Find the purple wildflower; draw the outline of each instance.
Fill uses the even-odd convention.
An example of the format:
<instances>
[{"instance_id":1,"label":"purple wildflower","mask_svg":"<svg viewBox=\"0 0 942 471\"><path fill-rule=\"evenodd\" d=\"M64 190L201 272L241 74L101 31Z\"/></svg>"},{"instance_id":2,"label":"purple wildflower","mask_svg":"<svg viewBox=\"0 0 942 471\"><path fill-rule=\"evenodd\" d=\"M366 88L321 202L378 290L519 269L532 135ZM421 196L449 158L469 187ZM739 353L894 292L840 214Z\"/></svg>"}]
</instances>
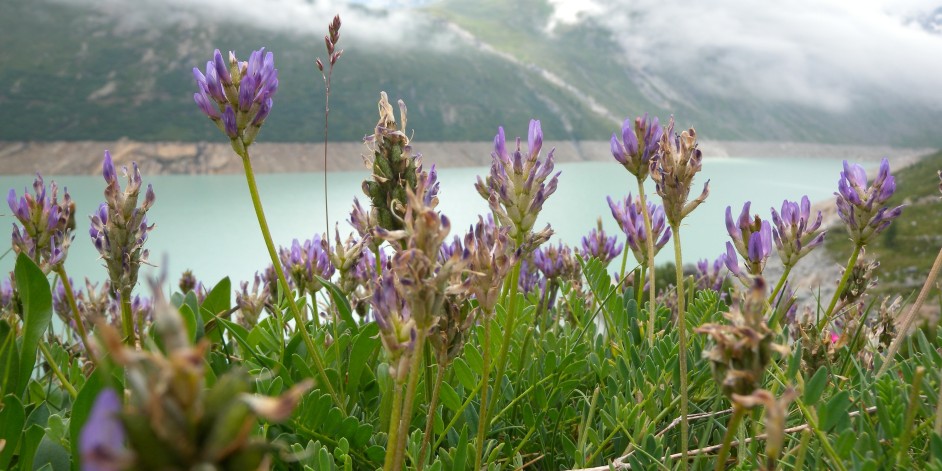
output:
<instances>
[{"instance_id":1,"label":"purple wildflower","mask_svg":"<svg viewBox=\"0 0 942 471\"><path fill-rule=\"evenodd\" d=\"M372 311L380 331L380 338L390 358L390 374L394 377L401 376L403 380L408 371L408 354L414 349L417 332L415 322L412 318L409 307L401 291L401 287L392 271L384 271L382 276L376 284L371 300Z\"/></svg>"},{"instance_id":2,"label":"purple wildflower","mask_svg":"<svg viewBox=\"0 0 942 471\"><path fill-rule=\"evenodd\" d=\"M514 259L511 242L508 237L506 228L499 228L490 220L479 217L478 223L470 229L464 240L464 246L470 253L470 261L467 274L467 279L469 290L477 300L485 315L492 314L505 277L510 270ZM456 237L456 244L460 245Z\"/></svg>"},{"instance_id":3,"label":"purple wildflower","mask_svg":"<svg viewBox=\"0 0 942 471\"><path fill-rule=\"evenodd\" d=\"M278 70L274 68L273 54L262 48L251 53L248 61L240 62L236 59L234 53L230 51L228 65L218 48L214 51L213 60L207 62L205 74L197 68L192 69L199 90L193 96L200 110L218 126L233 142L233 147L242 154L245 148L251 145L272 107L272 96L276 93L278 86Z\"/></svg>"},{"instance_id":4,"label":"purple wildflower","mask_svg":"<svg viewBox=\"0 0 942 471\"><path fill-rule=\"evenodd\" d=\"M11 310L12 308L14 292L12 282L10 278L6 278L0 281L0 313Z\"/></svg>"},{"instance_id":5,"label":"purple wildflower","mask_svg":"<svg viewBox=\"0 0 942 471\"><path fill-rule=\"evenodd\" d=\"M623 200L615 201L610 197L606 197L613 216L616 220L626 236L628 246L631 250L636 260L642 265L647 266L647 236L640 202L630 194ZM647 201L648 212L650 216L654 243L654 255L670 240L672 230L665 224L665 215L663 207Z\"/></svg>"},{"instance_id":6,"label":"purple wildflower","mask_svg":"<svg viewBox=\"0 0 942 471\"><path fill-rule=\"evenodd\" d=\"M270 298L270 294L269 283L257 271L250 290L248 281L243 281L240 286L240 290L235 293L235 301L240 311L239 324L248 329L253 328L257 323L259 318Z\"/></svg>"},{"instance_id":7,"label":"purple wildflower","mask_svg":"<svg viewBox=\"0 0 942 471\"><path fill-rule=\"evenodd\" d=\"M559 278L572 281L581 275L581 270L573 255L572 249L561 242L555 246L552 245L536 250L533 255L533 260L535 265L549 281Z\"/></svg>"},{"instance_id":8,"label":"purple wildflower","mask_svg":"<svg viewBox=\"0 0 942 471\"><path fill-rule=\"evenodd\" d=\"M812 250L823 243L826 232L814 233L820 228L823 218L822 214L819 210L814 221L810 220L811 206L810 201L807 196L803 196L800 203L785 200L781 205L781 215L773 208L771 209L772 219L775 226L772 230L776 247L783 264L787 267L794 266L798 260L806 255Z\"/></svg>"},{"instance_id":9,"label":"purple wildflower","mask_svg":"<svg viewBox=\"0 0 942 471\"><path fill-rule=\"evenodd\" d=\"M110 153L106 150L101 172L107 185L105 191L105 201L91 217L90 236L95 247L105 262L108 272L114 297L125 297L129 300L131 292L136 284L140 265L147 263L148 251L142 247L154 225L148 223L146 215L156 200L152 186L148 185L142 202L138 204L143 183L141 174L136 163L132 163L132 169L122 168L128 184L122 191Z\"/></svg>"},{"instance_id":10,"label":"purple wildflower","mask_svg":"<svg viewBox=\"0 0 942 471\"><path fill-rule=\"evenodd\" d=\"M11 189L8 195L7 202L17 222L13 223L12 248L17 253L24 253L37 262L45 273L56 270L62 266L73 237L72 233L75 227L74 216L75 206L68 191L64 191L62 201L58 200L58 185L52 181L48 189L41 175L37 173L33 186L33 195L26 189L18 199L15 190Z\"/></svg>"},{"instance_id":11,"label":"purple wildflower","mask_svg":"<svg viewBox=\"0 0 942 471\"><path fill-rule=\"evenodd\" d=\"M281 262L286 272L301 291L312 295L321 289L323 285L315 278L318 277L329 280L336 270L330 260L330 256L326 248L326 243L320 235L315 235L313 239L307 240L302 243L294 239L290 248L281 248L280 253Z\"/></svg>"},{"instance_id":12,"label":"purple wildflower","mask_svg":"<svg viewBox=\"0 0 942 471\"><path fill-rule=\"evenodd\" d=\"M722 289L724 283L726 279L726 275L723 271L725 259L725 255L722 254L711 264L708 259L702 259L698 261L696 267L697 273L696 278L697 288L701 290L709 289L719 293Z\"/></svg>"},{"instance_id":13,"label":"purple wildflower","mask_svg":"<svg viewBox=\"0 0 942 471\"><path fill-rule=\"evenodd\" d=\"M612 260L620 254L623 248L623 244L617 244L617 240L616 236L608 237L603 228L601 218L598 221L597 228L593 229L588 235L582 238L582 252L586 255L599 260L606 265Z\"/></svg>"},{"instance_id":14,"label":"purple wildflower","mask_svg":"<svg viewBox=\"0 0 942 471\"><path fill-rule=\"evenodd\" d=\"M611 139L611 151L615 159L625 167L629 172L637 177L639 181L643 181L647 176L649 172L651 158L656 154L659 147L659 142L663 133L657 117L649 121L647 113L643 116L635 118L633 122L629 118L624 121L621 129L622 137L620 141L613 132Z\"/></svg>"},{"instance_id":15,"label":"purple wildflower","mask_svg":"<svg viewBox=\"0 0 942 471\"><path fill-rule=\"evenodd\" d=\"M560 172L557 172L546 182L554 170L554 149L550 150L544 163L540 158L543 138L540 121L531 119L528 134L528 149L525 155L521 149L520 138L516 142L516 149L512 154L507 151L504 130L500 127L494 141L494 151L489 175L484 179L478 177L475 187L480 195L487 200L492 211L502 226L509 226L509 235L518 247L522 246L528 251L537 247L553 234L549 226L537 233L531 232L545 201L556 191Z\"/></svg>"},{"instance_id":16,"label":"purple wildflower","mask_svg":"<svg viewBox=\"0 0 942 471\"><path fill-rule=\"evenodd\" d=\"M726 266L737 276L741 275L738 265L737 251L745 259L746 269L749 274L756 276L760 276L771 253L772 241L771 227L767 221L763 221L757 215L751 218L750 213L751 202L746 202L739 217L736 221L733 220L731 206L726 208L726 226L733 243L727 242Z\"/></svg>"},{"instance_id":17,"label":"purple wildflower","mask_svg":"<svg viewBox=\"0 0 942 471\"><path fill-rule=\"evenodd\" d=\"M892 221L902 213L903 205L890 209L884 205L896 190L895 179L890 173L888 160L883 158L877 176L868 187L866 173L861 166L849 163L845 160L838 184L838 192L836 192L838 214L847 227L853 241L860 246L866 245L872 237L878 234L888 227Z\"/></svg>"},{"instance_id":18,"label":"purple wildflower","mask_svg":"<svg viewBox=\"0 0 942 471\"><path fill-rule=\"evenodd\" d=\"M542 276L540 271L532 260L523 259L521 262L518 286L520 292L527 294L537 289L541 290L545 287L546 279Z\"/></svg>"},{"instance_id":19,"label":"purple wildflower","mask_svg":"<svg viewBox=\"0 0 942 471\"><path fill-rule=\"evenodd\" d=\"M125 437L125 430L120 418L122 404L118 395L111 387L103 390L98 394L88 418L82 429L79 439L79 446L82 458L82 470L87 471L117 471L126 469L130 463L130 455L124 445Z\"/></svg>"}]
</instances>

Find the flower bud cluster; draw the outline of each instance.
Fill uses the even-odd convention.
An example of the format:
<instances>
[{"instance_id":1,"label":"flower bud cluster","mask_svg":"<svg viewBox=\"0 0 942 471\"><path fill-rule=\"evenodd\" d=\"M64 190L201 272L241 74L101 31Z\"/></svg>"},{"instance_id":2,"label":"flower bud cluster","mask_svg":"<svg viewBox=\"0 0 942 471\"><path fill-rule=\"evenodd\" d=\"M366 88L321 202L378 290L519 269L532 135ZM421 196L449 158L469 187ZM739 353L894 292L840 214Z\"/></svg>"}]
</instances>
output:
<instances>
[{"instance_id":1,"label":"flower bud cluster","mask_svg":"<svg viewBox=\"0 0 942 471\"><path fill-rule=\"evenodd\" d=\"M658 151L663 131L656 116L650 121L646 113L644 116L635 118L633 122L629 118L624 121L621 129L622 137L620 141L613 132L610 143L612 153L615 159L640 181L644 180L648 175L650 168L650 161Z\"/></svg>"},{"instance_id":2,"label":"flower bud cluster","mask_svg":"<svg viewBox=\"0 0 942 471\"><path fill-rule=\"evenodd\" d=\"M581 268L570 247L560 242L557 246L551 245L534 251L533 258L534 264L542 273L547 280L578 281L581 277Z\"/></svg>"},{"instance_id":3,"label":"flower bud cluster","mask_svg":"<svg viewBox=\"0 0 942 471\"><path fill-rule=\"evenodd\" d=\"M798 261L812 250L823 243L826 231L817 232L821 225L823 218L822 214L819 210L815 219L811 222L811 204L807 196L803 196L801 202L783 201L780 215L775 209L771 208L772 221L776 225L772 228L773 238L779 255L785 267L794 266Z\"/></svg>"},{"instance_id":4,"label":"flower bud cluster","mask_svg":"<svg viewBox=\"0 0 942 471\"><path fill-rule=\"evenodd\" d=\"M123 172L127 179L127 187L122 191L110 153L106 150L103 165L103 176L107 186L104 193L106 202L100 205L97 212L91 216L91 227L89 233L95 247L105 262L111 284L112 297L129 296L137 282L140 265L148 262L148 251L142 247L154 225L148 224L146 213L154 205L155 197L151 184L147 187L143 202L138 205L142 184L142 176L135 162L131 171L124 167Z\"/></svg>"},{"instance_id":5,"label":"flower bud cluster","mask_svg":"<svg viewBox=\"0 0 942 471\"><path fill-rule=\"evenodd\" d=\"M341 25L341 21L339 15L336 15L328 26L328 33L324 38L328 55L329 64L332 69L343 53L343 49L337 50L336 45L340 39L339 32ZM320 58L317 58L315 62L319 71L324 72L324 65Z\"/></svg>"},{"instance_id":6,"label":"flower bud cluster","mask_svg":"<svg viewBox=\"0 0 942 471\"><path fill-rule=\"evenodd\" d=\"M268 281L256 272L251 288L248 281L241 282L240 286L240 290L235 292L235 301L236 305L239 309L240 315L238 320L239 324L248 329L252 329L257 323L260 316L271 299L269 285Z\"/></svg>"},{"instance_id":7,"label":"flower bud cluster","mask_svg":"<svg viewBox=\"0 0 942 471\"><path fill-rule=\"evenodd\" d=\"M248 61L239 62L234 53L230 50L228 63L217 48L214 52L213 60L207 62L205 73L194 67L193 74L199 89L192 97L202 112L208 117L230 138L232 147L239 155L244 156L247 147L253 143L262 125L270 113L273 103L272 98L278 87L278 70L274 68L273 54L262 48L251 53Z\"/></svg>"},{"instance_id":8,"label":"flower bud cluster","mask_svg":"<svg viewBox=\"0 0 942 471\"><path fill-rule=\"evenodd\" d=\"M747 273L754 276L761 276L772 249L772 230L770 225L767 221L763 221L758 215L750 215L751 202L747 201L744 205L739 217L736 221L733 220L731 207L726 207L726 224L732 243L728 242L725 261L727 268L735 275L740 278L744 276L741 271L737 252L743 257Z\"/></svg>"},{"instance_id":9,"label":"flower bud cluster","mask_svg":"<svg viewBox=\"0 0 942 471\"><path fill-rule=\"evenodd\" d=\"M70 245L74 237L75 219L74 220L75 205L67 189L63 193L62 201L58 201L58 185L54 182L47 188L42 176L38 172L33 184L34 195L25 190L18 199L14 189L10 190L7 201L13 215L18 222L13 224L12 247L16 253L24 253L36 262L45 273L56 270L64 263Z\"/></svg>"},{"instance_id":10,"label":"flower bud cluster","mask_svg":"<svg viewBox=\"0 0 942 471\"><path fill-rule=\"evenodd\" d=\"M321 235L315 235L312 239L306 240L302 243L298 239L294 239L290 248L280 248L279 253L284 271L302 295L306 294L315 295L323 286L317 277L328 280L332 277L336 270L330 259L330 255L327 250L326 242Z\"/></svg>"},{"instance_id":11,"label":"flower bud cluster","mask_svg":"<svg viewBox=\"0 0 942 471\"><path fill-rule=\"evenodd\" d=\"M696 329L696 332L708 335L713 341L712 348L704 352L704 357L710 360L714 378L725 396L730 397L734 394L750 395L762 385L762 378L774 352L784 352L786 348L773 343L774 333L767 326L764 317L765 306L767 294L764 280L758 276L740 308L725 315L731 324L705 324Z\"/></svg>"},{"instance_id":12,"label":"flower bud cluster","mask_svg":"<svg viewBox=\"0 0 942 471\"><path fill-rule=\"evenodd\" d=\"M723 271L725 259L725 255L721 255L711 264L708 259L699 259L696 265L696 281L697 289L702 290L709 289L722 294L723 285L726 280L726 276Z\"/></svg>"},{"instance_id":13,"label":"flower bud cluster","mask_svg":"<svg viewBox=\"0 0 942 471\"><path fill-rule=\"evenodd\" d=\"M627 244L638 263L647 266L647 235L640 201L630 194L623 200L614 201L611 197L606 197L613 216L626 235ZM648 201L647 206L648 213L651 219L651 227L654 243L654 254L656 255L669 240L671 236L671 229L665 225L664 207Z\"/></svg>"},{"instance_id":14,"label":"flower bud cluster","mask_svg":"<svg viewBox=\"0 0 942 471\"><path fill-rule=\"evenodd\" d=\"M470 293L476 298L481 311L486 315L492 314L498 299L504 279L511 268L515 259L513 251L513 245L508 235L508 231L506 227L499 228L492 222L479 217L478 223L469 230L464 239L464 248L470 253L468 268L466 274Z\"/></svg>"},{"instance_id":15,"label":"flower bud cluster","mask_svg":"<svg viewBox=\"0 0 942 471\"><path fill-rule=\"evenodd\" d=\"M656 185L656 191L662 198L666 218L671 226L678 226L683 219L706 199L709 193L709 181L706 182L700 195L692 201L688 201L694 177L702 168L702 153L697 147L696 132L692 127L678 135L674 135L674 120L671 116L667 129L661 137L659 151L651 161L650 166L650 174Z\"/></svg>"},{"instance_id":16,"label":"flower bud cluster","mask_svg":"<svg viewBox=\"0 0 942 471\"><path fill-rule=\"evenodd\" d=\"M363 138L374 156L366 162L372 169L372 180L363 181L362 190L371 201L372 211L367 217L362 216L362 211L356 215L351 215L351 222L359 231L375 225L389 231L402 230L407 204L407 190L415 190L421 178L429 181L421 196L429 206L436 207L438 190L437 177L434 167L427 173L422 170L420 153L413 155L409 137L404 132L407 125L407 109L402 99L398 102L400 113L400 124L397 124L392 107L385 92L381 92L378 108L380 117L373 135ZM361 237L365 236L366 232L361 232ZM353 208L357 211L358 204Z\"/></svg>"},{"instance_id":17,"label":"flower bud cluster","mask_svg":"<svg viewBox=\"0 0 942 471\"><path fill-rule=\"evenodd\" d=\"M414 349L417 332L416 324L411 314L411 310L404 296L403 289L394 272L387 269L375 283L370 301L373 315L380 331L380 338L389 357L390 375L398 381L403 380L408 374L408 360L411 353Z\"/></svg>"},{"instance_id":18,"label":"flower bud cluster","mask_svg":"<svg viewBox=\"0 0 942 471\"><path fill-rule=\"evenodd\" d=\"M543 139L540 121L531 119L529 126L528 139L528 148L526 154L521 150L519 137L516 142L516 149L511 155L506 146L504 128L500 127L494 141L494 151L489 175L484 180L479 176L475 187L478 192L489 204L490 208L501 225L509 227L509 236L518 247L523 247L526 252L531 251L547 240L553 234L548 224L541 232L533 233L533 227L545 201L557 190L559 171L546 182L554 170L554 149L550 150L544 163L540 158Z\"/></svg>"},{"instance_id":19,"label":"flower bud cluster","mask_svg":"<svg viewBox=\"0 0 942 471\"><path fill-rule=\"evenodd\" d=\"M280 397L272 398L251 394L252 380L243 372L235 368L216 379L211 388L206 385L206 355L211 345L205 338L193 346L181 315L162 298L157 299L155 330L163 347L139 351L123 345L117 332L107 326L101 330L110 355L124 370L127 402L122 404L121 396L110 389L100 394L80 435L80 447L85 464L95 463L101 469L135 469L139 470L180 469L261 469L271 444L247 432L255 428L259 417L275 422L287 419L305 392L313 385L309 381L296 384ZM158 287L154 296L160 296Z\"/></svg>"},{"instance_id":20,"label":"flower bud cluster","mask_svg":"<svg viewBox=\"0 0 942 471\"><path fill-rule=\"evenodd\" d=\"M369 244L371 238L368 234L366 238L358 240L354 238L352 234L348 235L346 241L342 241L340 237L339 230L335 228L335 243L332 251L329 255L331 263L339 274L338 287L346 294L351 294L356 290L358 283L358 278L356 272L359 263L363 256L365 245Z\"/></svg>"},{"instance_id":21,"label":"flower bud cluster","mask_svg":"<svg viewBox=\"0 0 942 471\"><path fill-rule=\"evenodd\" d=\"M603 264L607 264L621 253L623 248L623 244L616 244L617 240L616 236L608 237L603 228L601 217L597 222L597 228L593 229L588 235L582 238L582 253L587 256L600 260Z\"/></svg>"},{"instance_id":22,"label":"flower bud cluster","mask_svg":"<svg viewBox=\"0 0 942 471\"><path fill-rule=\"evenodd\" d=\"M836 193L838 214L847 227L853 242L858 245L863 246L888 227L893 220L902 214L903 204L894 208L889 208L885 205L896 189L895 179L890 173L888 160L883 158L875 179L868 187L866 172L861 166L844 161Z\"/></svg>"}]
</instances>

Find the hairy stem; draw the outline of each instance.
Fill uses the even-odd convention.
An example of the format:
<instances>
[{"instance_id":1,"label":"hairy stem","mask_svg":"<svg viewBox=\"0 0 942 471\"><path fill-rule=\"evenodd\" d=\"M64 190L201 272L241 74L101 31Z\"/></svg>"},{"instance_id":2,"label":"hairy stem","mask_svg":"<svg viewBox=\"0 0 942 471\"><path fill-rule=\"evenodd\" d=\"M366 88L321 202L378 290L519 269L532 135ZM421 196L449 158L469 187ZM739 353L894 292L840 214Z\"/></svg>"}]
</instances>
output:
<instances>
[{"instance_id":1,"label":"hairy stem","mask_svg":"<svg viewBox=\"0 0 942 471\"><path fill-rule=\"evenodd\" d=\"M40 341L39 344L39 348L46 360L46 361L53 373L59 380L62 385L67 391L73 401L77 396L77 392L73 385L69 382L54 360L51 353L46 346L44 342Z\"/></svg>"},{"instance_id":2,"label":"hairy stem","mask_svg":"<svg viewBox=\"0 0 942 471\"><path fill-rule=\"evenodd\" d=\"M679 225L672 225L675 257L676 287L678 316L677 325L679 340L679 352L681 407L681 469L686 470L688 466L688 441L689 437L688 410L688 395L687 360L686 356L687 352L685 309L685 302L682 252Z\"/></svg>"},{"instance_id":3,"label":"hairy stem","mask_svg":"<svg viewBox=\"0 0 942 471\"><path fill-rule=\"evenodd\" d=\"M496 399L499 395L500 388L503 376L505 372L509 348L512 338L515 324L516 308L516 303L518 288L519 277L521 269L521 262L518 260L513 267L510 276L509 300L508 305L506 322L504 328L504 335L500 350L498 355L494 389L495 393L490 400L490 405L487 409L493 409ZM485 422L487 417L482 417Z\"/></svg>"},{"instance_id":4,"label":"hairy stem","mask_svg":"<svg viewBox=\"0 0 942 471\"><path fill-rule=\"evenodd\" d=\"M718 454L715 466L716 471L721 471L725 469L727 459L731 446L732 439L735 435L744 414L745 409L737 403L733 403L733 412L728 424L726 432L723 439L722 446Z\"/></svg>"},{"instance_id":5,"label":"hairy stem","mask_svg":"<svg viewBox=\"0 0 942 471\"><path fill-rule=\"evenodd\" d=\"M483 343L482 347L483 363L482 381L484 385L481 390L481 398L475 452L475 465L474 469L479 470L482 462L485 432L487 427L488 407L488 386L490 371L490 316L486 315L483 318Z\"/></svg>"},{"instance_id":6,"label":"hairy stem","mask_svg":"<svg viewBox=\"0 0 942 471\"><path fill-rule=\"evenodd\" d=\"M653 346L654 342L655 316L656 311L655 304L656 293L655 278L655 265L654 240L652 232L652 222L648 210L644 191L643 180L638 179L639 198L646 231L647 271L650 277L649 292L649 317L648 321L649 333L648 332L649 345ZM645 280L643 276L640 282L643 288ZM676 228L674 237L677 237Z\"/></svg>"},{"instance_id":7,"label":"hairy stem","mask_svg":"<svg viewBox=\"0 0 942 471\"><path fill-rule=\"evenodd\" d=\"M250 194L262 234L274 268L279 282L287 292L288 284L284 272L277 254L261 202L248 150L246 149L242 156L245 176ZM291 296L286 292L286 297L289 301L289 308L295 320L297 329L312 359L323 386L332 398L335 405L343 411L346 411L345 405L334 389L327 376L323 361L317 348L305 325L303 316Z\"/></svg>"},{"instance_id":8,"label":"hairy stem","mask_svg":"<svg viewBox=\"0 0 942 471\"><path fill-rule=\"evenodd\" d=\"M419 377L421 376L423 352L426 338L426 328L417 328L418 332L415 341L415 350L412 354L408 380L402 406L402 411L399 420L399 427L392 471L400 471L404 463L406 442L409 435L409 426L411 422L414 399Z\"/></svg>"},{"instance_id":9,"label":"hairy stem","mask_svg":"<svg viewBox=\"0 0 942 471\"><path fill-rule=\"evenodd\" d=\"M823 330L831 319L834 310L841 295L845 288L863 246L859 243L854 246L853 251L846 267L844 273L832 298L827 309L818 324L817 328L819 332Z\"/></svg>"},{"instance_id":10,"label":"hairy stem","mask_svg":"<svg viewBox=\"0 0 942 471\"><path fill-rule=\"evenodd\" d=\"M394 461L396 452L394 447L398 441L398 434L400 418L402 406L402 382L397 379L391 388L393 389L392 410L390 416L389 429L387 439L383 471L391 471L394 466ZM395 373L398 377L399 372Z\"/></svg>"},{"instance_id":11,"label":"hairy stem","mask_svg":"<svg viewBox=\"0 0 942 471\"><path fill-rule=\"evenodd\" d=\"M439 363L434 386L428 408L428 414L420 453L419 453L417 465L417 471L422 471L426 462L425 456L429 446L433 433L434 420L436 415L436 409L438 405L440 389L444 379L445 372L447 368L447 357L441 354L442 361Z\"/></svg>"}]
</instances>

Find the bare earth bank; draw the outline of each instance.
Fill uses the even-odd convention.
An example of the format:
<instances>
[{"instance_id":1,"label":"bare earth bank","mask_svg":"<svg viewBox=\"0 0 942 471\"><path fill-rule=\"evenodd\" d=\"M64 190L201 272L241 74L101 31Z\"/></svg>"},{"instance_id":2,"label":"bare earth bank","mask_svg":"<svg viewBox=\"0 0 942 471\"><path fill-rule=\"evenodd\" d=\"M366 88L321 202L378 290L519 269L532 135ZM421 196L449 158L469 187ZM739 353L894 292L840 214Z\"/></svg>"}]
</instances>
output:
<instances>
[{"instance_id":1,"label":"bare earth bank","mask_svg":"<svg viewBox=\"0 0 942 471\"><path fill-rule=\"evenodd\" d=\"M118 141L0 142L0 174L32 174L37 172L59 175L99 174L103 150L108 149L118 165L127 165L136 160L144 174L221 174L242 172L242 165L227 143L140 142L123 139ZM727 157L819 157L842 158L855 161L871 161L885 156L894 160L894 168L932 151L928 149L877 147L785 142L701 141L700 146L706 158ZM323 145L314 143L260 143L251 148L253 166L257 172L276 173L317 172L324 167ZM416 142L412 145L416 151L423 154L425 163L445 167L471 167L488 166L493 145L489 142ZM543 149L556 147L555 158L559 162L612 161L608 141L546 142ZM330 143L328 151L328 168L332 171L350 171L364 168L363 157L368 151L364 144L357 142Z\"/></svg>"}]
</instances>

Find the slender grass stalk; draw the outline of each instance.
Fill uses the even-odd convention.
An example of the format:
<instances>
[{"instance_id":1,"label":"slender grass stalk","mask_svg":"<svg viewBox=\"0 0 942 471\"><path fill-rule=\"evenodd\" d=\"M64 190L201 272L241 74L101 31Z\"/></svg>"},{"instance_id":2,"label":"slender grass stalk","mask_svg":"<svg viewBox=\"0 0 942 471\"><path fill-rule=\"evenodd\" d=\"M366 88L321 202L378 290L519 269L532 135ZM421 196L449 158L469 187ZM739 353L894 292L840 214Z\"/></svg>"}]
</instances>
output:
<instances>
[{"instance_id":1,"label":"slender grass stalk","mask_svg":"<svg viewBox=\"0 0 942 471\"><path fill-rule=\"evenodd\" d=\"M942 249L940 249L923 286L916 300L902 321L898 334L891 344L884 358L884 362L878 372L877 377L881 376L893 362L902 342L906 337L918 312L928 295L942 266Z\"/></svg>"},{"instance_id":2,"label":"slender grass stalk","mask_svg":"<svg viewBox=\"0 0 942 471\"><path fill-rule=\"evenodd\" d=\"M483 456L484 439L487 426L488 408L488 387L490 371L490 316L484 316L483 326L484 330L483 335L483 343L482 347L483 363L482 381L484 385L481 390L481 398L475 452L475 465L474 469L480 469Z\"/></svg>"},{"instance_id":3,"label":"slender grass stalk","mask_svg":"<svg viewBox=\"0 0 942 471\"><path fill-rule=\"evenodd\" d=\"M40 341L38 344L41 352L45 358L47 363L55 376L57 377L72 399L76 399L78 393L74 387L65 376L54 360L51 353L46 346L44 342Z\"/></svg>"},{"instance_id":4,"label":"slender grass stalk","mask_svg":"<svg viewBox=\"0 0 942 471\"><path fill-rule=\"evenodd\" d=\"M628 252L630 250L626 240L623 250L623 254L619 276L619 280L625 279L624 278L627 265Z\"/></svg>"},{"instance_id":5,"label":"slender grass stalk","mask_svg":"<svg viewBox=\"0 0 942 471\"><path fill-rule=\"evenodd\" d=\"M438 405L440 391L448 364L447 365L447 358L442 363L438 365L435 382L432 392L428 408L428 414L421 449L416 467L418 471L422 471L426 462L425 456L434 432L433 428L436 415L436 409Z\"/></svg>"},{"instance_id":6,"label":"slender grass stalk","mask_svg":"<svg viewBox=\"0 0 942 471\"><path fill-rule=\"evenodd\" d=\"M644 191L643 180L638 179L638 183L640 203L647 237L646 243L647 257L647 271L650 275L649 296L649 316L648 323L649 331L648 335L649 345L653 347L655 339L654 335L656 310L655 306L656 290L655 281L654 240L652 232L652 224L650 215L647 208L646 199ZM645 281L643 274L640 281L642 288ZM641 273L644 274L644 269Z\"/></svg>"},{"instance_id":7,"label":"slender grass stalk","mask_svg":"<svg viewBox=\"0 0 942 471\"><path fill-rule=\"evenodd\" d=\"M586 465L586 452L587 430L592 424L597 404L600 389L597 385L592 395L587 416L579 430L578 445L578 449L580 453L579 458L579 465Z\"/></svg>"},{"instance_id":8,"label":"slender grass stalk","mask_svg":"<svg viewBox=\"0 0 942 471\"><path fill-rule=\"evenodd\" d=\"M397 380L393 386L392 410L390 415L389 428L386 446L383 471L392 471L396 452L395 447L398 440L398 434L400 418L402 406L402 381Z\"/></svg>"},{"instance_id":9,"label":"slender grass stalk","mask_svg":"<svg viewBox=\"0 0 942 471\"><path fill-rule=\"evenodd\" d=\"M75 328L79 335L84 347L85 351L89 358L93 363L97 364L96 358L89 342L87 332L74 296L73 288L64 267L60 266L56 271L62 281L68 303L73 316L73 320L75 323Z\"/></svg>"},{"instance_id":10,"label":"slender grass stalk","mask_svg":"<svg viewBox=\"0 0 942 471\"><path fill-rule=\"evenodd\" d=\"M262 234L277 276L279 283L287 290L289 286L277 254L261 202L248 150L246 148L241 155L243 163L247 184ZM289 301L288 304L296 323L296 327L311 357L324 388L331 397L335 405L343 411L346 411L345 404L335 391L327 376L323 361L306 327L303 316L295 302L285 293Z\"/></svg>"},{"instance_id":11,"label":"slender grass stalk","mask_svg":"<svg viewBox=\"0 0 942 471\"><path fill-rule=\"evenodd\" d=\"M942 384L940 384L939 390L939 394L937 400L933 430L937 434L942 435Z\"/></svg>"},{"instance_id":12,"label":"slender grass stalk","mask_svg":"<svg viewBox=\"0 0 942 471\"><path fill-rule=\"evenodd\" d=\"M682 265L682 255L679 225L672 225L672 235L674 242L677 301L678 301L678 314L677 325L679 340L679 355L681 404L681 469L686 470L688 466L688 452L689 426L688 421L687 360L686 356L687 350L685 307L684 281Z\"/></svg>"},{"instance_id":13,"label":"slender grass stalk","mask_svg":"<svg viewBox=\"0 0 942 471\"><path fill-rule=\"evenodd\" d=\"M727 459L731 446L732 439L735 435L744 414L745 409L737 403L733 402L733 412L731 416L723 439L722 446L717 456L715 467L715 471L721 471L725 469Z\"/></svg>"},{"instance_id":14,"label":"slender grass stalk","mask_svg":"<svg viewBox=\"0 0 942 471\"><path fill-rule=\"evenodd\" d=\"M818 324L817 328L819 332L823 330L831 319L833 315L833 312L841 294L844 290L855 265L858 257L863 247L864 246L858 243L854 247L853 251L846 267L844 273L832 298L827 309Z\"/></svg>"},{"instance_id":15,"label":"slender grass stalk","mask_svg":"<svg viewBox=\"0 0 942 471\"><path fill-rule=\"evenodd\" d=\"M898 452L897 463L898 469L908 469L910 459L909 446L912 438L913 424L920 400L920 393L922 382L926 372L925 368L920 366L916 368L914 373L909 396L909 402L907 408L903 426L903 436L898 440L897 445Z\"/></svg>"},{"instance_id":16,"label":"slender grass stalk","mask_svg":"<svg viewBox=\"0 0 942 471\"><path fill-rule=\"evenodd\" d=\"M797 453L796 458L793 469L798 470L804 469L804 465L806 457L808 445L812 434L807 428L801 431L801 436Z\"/></svg>"},{"instance_id":17,"label":"slender grass stalk","mask_svg":"<svg viewBox=\"0 0 942 471\"><path fill-rule=\"evenodd\" d=\"M402 411L399 420L399 427L392 471L401 471L405 456L406 441L409 435L409 427L412 417L412 412L418 380L421 375L423 354L427 334L425 328L418 328L415 343L416 351L413 351L411 361L408 380L402 406Z\"/></svg>"}]
</instances>

